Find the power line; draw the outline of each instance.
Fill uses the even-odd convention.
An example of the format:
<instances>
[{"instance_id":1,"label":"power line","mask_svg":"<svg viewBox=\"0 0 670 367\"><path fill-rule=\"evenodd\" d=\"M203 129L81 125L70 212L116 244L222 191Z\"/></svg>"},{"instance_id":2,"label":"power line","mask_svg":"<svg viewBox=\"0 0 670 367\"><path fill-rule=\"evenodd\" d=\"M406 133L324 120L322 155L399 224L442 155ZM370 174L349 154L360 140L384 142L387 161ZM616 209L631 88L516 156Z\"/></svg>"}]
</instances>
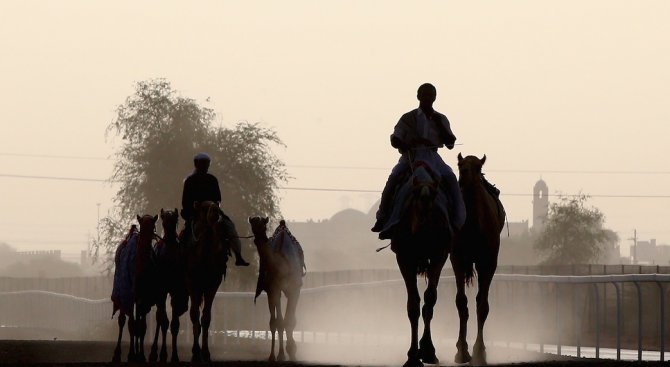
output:
<instances>
[{"instance_id":1,"label":"power line","mask_svg":"<svg viewBox=\"0 0 670 367\"><path fill-rule=\"evenodd\" d=\"M299 187L281 186L277 189L288 191L304 191L327 192L342 192L365 193L380 193L382 190L370 189L329 188L317 187ZM576 197L584 195L593 198L670 198L670 195L663 195L659 194L655 195L631 194L547 194L547 196L558 197ZM72 181L95 182L102 182L113 183L120 181L115 181L100 179L81 178L71 177L47 176L19 175L11 174L0 174L0 177L27 179L40 179L49 180ZM528 193L501 193L501 196L531 197L534 194Z\"/></svg>"},{"instance_id":2,"label":"power line","mask_svg":"<svg viewBox=\"0 0 670 367\"><path fill-rule=\"evenodd\" d=\"M642 175L670 175L670 171L638 170L627 171L625 170L566 170L544 169L490 169L486 172L496 173L519 173L524 174L529 173L552 174L594 174L617 175L633 174ZM108 157L90 156L62 155L36 154L15 153L7 152L0 152L0 156L39 158L60 159L83 160L104 160L109 161L113 159ZM310 165L294 165L288 164L287 168L321 169L342 170L378 170L389 171L392 167L368 166Z\"/></svg>"},{"instance_id":3,"label":"power line","mask_svg":"<svg viewBox=\"0 0 670 367\"><path fill-rule=\"evenodd\" d=\"M115 182L109 180L99 179L85 178L67 177L45 176L26 175L6 174L0 174L0 177L14 178L27 179L36 179L51 180L72 181L95 182Z\"/></svg>"},{"instance_id":4,"label":"power line","mask_svg":"<svg viewBox=\"0 0 670 367\"><path fill-rule=\"evenodd\" d=\"M22 157L37 158L62 159L88 160L111 160L111 158L103 157L84 156L62 155L33 154L15 153L4 152L0 152L0 156Z\"/></svg>"}]
</instances>

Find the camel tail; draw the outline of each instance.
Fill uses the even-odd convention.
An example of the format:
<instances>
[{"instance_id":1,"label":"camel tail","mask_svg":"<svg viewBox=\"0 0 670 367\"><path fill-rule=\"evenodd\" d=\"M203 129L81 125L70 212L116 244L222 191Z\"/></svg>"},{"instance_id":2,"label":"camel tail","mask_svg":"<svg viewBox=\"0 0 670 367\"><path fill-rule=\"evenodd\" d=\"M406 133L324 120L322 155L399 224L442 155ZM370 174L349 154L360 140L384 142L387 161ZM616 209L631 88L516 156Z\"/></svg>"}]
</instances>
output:
<instances>
[{"instance_id":1,"label":"camel tail","mask_svg":"<svg viewBox=\"0 0 670 367\"><path fill-rule=\"evenodd\" d=\"M465 265L464 269L465 283L467 286L471 286L473 283L474 278L476 277L476 273L473 262L467 262L469 263Z\"/></svg>"},{"instance_id":2,"label":"camel tail","mask_svg":"<svg viewBox=\"0 0 670 367\"><path fill-rule=\"evenodd\" d=\"M417 275L423 276L425 277L426 276L429 264L428 259L421 259L417 267Z\"/></svg>"}]
</instances>

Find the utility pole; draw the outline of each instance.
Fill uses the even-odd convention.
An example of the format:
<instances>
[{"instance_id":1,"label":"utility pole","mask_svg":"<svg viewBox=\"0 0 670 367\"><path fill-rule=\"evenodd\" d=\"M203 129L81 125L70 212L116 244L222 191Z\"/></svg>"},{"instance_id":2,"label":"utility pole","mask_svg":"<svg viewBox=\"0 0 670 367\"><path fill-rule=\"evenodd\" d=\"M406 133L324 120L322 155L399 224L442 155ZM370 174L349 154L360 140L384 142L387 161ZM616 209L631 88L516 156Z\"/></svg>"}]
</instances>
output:
<instances>
[{"instance_id":1,"label":"utility pole","mask_svg":"<svg viewBox=\"0 0 670 367\"><path fill-rule=\"evenodd\" d=\"M634 236L627 239L633 241L633 264L637 264L638 261L637 256L637 241L638 237L637 236L637 232L635 228L634 231Z\"/></svg>"}]
</instances>

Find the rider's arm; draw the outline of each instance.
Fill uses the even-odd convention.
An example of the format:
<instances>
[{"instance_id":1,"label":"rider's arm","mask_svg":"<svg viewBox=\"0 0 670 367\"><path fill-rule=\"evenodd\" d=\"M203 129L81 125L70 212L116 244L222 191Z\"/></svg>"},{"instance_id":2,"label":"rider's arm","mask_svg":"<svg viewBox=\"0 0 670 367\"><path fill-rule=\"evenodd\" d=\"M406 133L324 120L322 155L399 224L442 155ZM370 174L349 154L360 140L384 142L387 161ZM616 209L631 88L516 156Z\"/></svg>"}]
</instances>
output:
<instances>
[{"instance_id":1,"label":"rider's arm","mask_svg":"<svg viewBox=\"0 0 670 367\"><path fill-rule=\"evenodd\" d=\"M193 209L193 200L191 196L190 182L188 179L184 180L183 190L182 197L182 208L181 215L184 220L190 219L191 213Z\"/></svg>"},{"instance_id":2,"label":"rider's arm","mask_svg":"<svg viewBox=\"0 0 670 367\"><path fill-rule=\"evenodd\" d=\"M456 138L450 127L450 123L446 116L441 115L440 122L443 138L443 142L449 150L453 149L455 144Z\"/></svg>"},{"instance_id":3,"label":"rider's arm","mask_svg":"<svg viewBox=\"0 0 670 367\"><path fill-rule=\"evenodd\" d=\"M221 203L221 194L218 181L215 176L212 175L213 187L212 189L213 191L213 201L215 201L219 203Z\"/></svg>"},{"instance_id":4,"label":"rider's arm","mask_svg":"<svg viewBox=\"0 0 670 367\"><path fill-rule=\"evenodd\" d=\"M404 143L396 136L392 134L390 137L391 145L402 153L407 150L407 149Z\"/></svg>"},{"instance_id":5,"label":"rider's arm","mask_svg":"<svg viewBox=\"0 0 670 367\"><path fill-rule=\"evenodd\" d=\"M407 114L402 116L396 125L395 125L393 134L390 137L390 141L392 146L397 149L402 153L408 149L408 145L407 140L409 127L406 119Z\"/></svg>"}]
</instances>

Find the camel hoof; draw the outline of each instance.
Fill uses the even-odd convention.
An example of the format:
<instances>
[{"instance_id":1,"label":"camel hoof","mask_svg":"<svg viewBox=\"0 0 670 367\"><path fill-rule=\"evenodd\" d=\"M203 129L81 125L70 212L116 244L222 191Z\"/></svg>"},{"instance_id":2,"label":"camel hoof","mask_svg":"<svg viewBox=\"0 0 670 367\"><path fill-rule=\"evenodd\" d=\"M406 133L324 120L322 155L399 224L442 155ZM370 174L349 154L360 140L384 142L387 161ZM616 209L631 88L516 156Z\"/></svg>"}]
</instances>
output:
<instances>
[{"instance_id":1,"label":"camel hoof","mask_svg":"<svg viewBox=\"0 0 670 367\"><path fill-rule=\"evenodd\" d=\"M473 356L471 361L471 365L482 366L487 365L487 361L485 348L476 348L473 352Z\"/></svg>"},{"instance_id":2,"label":"camel hoof","mask_svg":"<svg viewBox=\"0 0 670 367\"><path fill-rule=\"evenodd\" d=\"M276 360L274 354L271 354L268 359L269 362L275 362Z\"/></svg>"},{"instance_id":3,"label":"camel hoof","mask_svg":"<svg viewBox=\"0 0 670 367\"><path fill-rule=\"evenodd\" d=\"M460 351L455 355L454 362L458 364L462 364L470 362L472 358L471 357L469 353L467 351L463 352Z\"/></svg>"},{"instance_id":4,"label":"camel hoof","mask_svg":"<svg viewBox=\"0 0 670 367\"><path fill-rule=\"evenodd\" d=\"M209 351L207 350L203 350L202 353L202 361L207 363L211 362L211 356Z\"/></svg>"},{"instance_id":5,"label":"camel hoof","mask_svg":"<svg viewBox=\"0 0 670 367\"><path fill-rule=\"evenodd\" d=\"M120 353L116 353L113 355L112 362L113 363L120 363L121 361Z\"/></svg>"},{"instance_id":6,"label":"camel hoof","mask_svg":"<svg viewBox=\"0 0 670 367\"><path fill-rule=\"evenodd\" d=\"M423 363L439 365L439 359L436 357L435 350L431 343L429 346L420 347L418 354L419 358Z\"/></svg>"},{"instance_id":7,"label":"camel hoof","mask_svg":"<svg viewBox=\"0 0 670 367\"><path fill-rule=\"evenodd\" d=\"M297 347L295 342L288 342L287 345L286 350L288 354L289 358L289 361L296 361L296 355Z\"/></svg>"},{"instance_id":8,"label":"camel hoof","mask_svg":"<svg viewBox=\"0 0 670 367\"><path fill-rule=\"evenodd\" d=\"M423 367L424 365L419 358L410 358L404 363L403 367Z\"/></svg>"},{"instance_id":9,"label":"camel hoof","mask_svg":"<svg viewBox=\"0 0 670 367\"><path fill-rule=\"evenodd\" d=\"M284 353L282 352L283 353L279 353L277 357L277 361L281 362L286 361L286 358Z\"/></svg>"},{"instance_id":10,"label":"camel hoof","mask_svg":"<svg viewBox=\"0 0 670 367\"><path fill-rule=\"evenodd\" d=\"M426 364L437 365L439 365L439 360L434 353L431 355L424 355L420 357L421 361Z\"/></svg>"}]
</instances>

